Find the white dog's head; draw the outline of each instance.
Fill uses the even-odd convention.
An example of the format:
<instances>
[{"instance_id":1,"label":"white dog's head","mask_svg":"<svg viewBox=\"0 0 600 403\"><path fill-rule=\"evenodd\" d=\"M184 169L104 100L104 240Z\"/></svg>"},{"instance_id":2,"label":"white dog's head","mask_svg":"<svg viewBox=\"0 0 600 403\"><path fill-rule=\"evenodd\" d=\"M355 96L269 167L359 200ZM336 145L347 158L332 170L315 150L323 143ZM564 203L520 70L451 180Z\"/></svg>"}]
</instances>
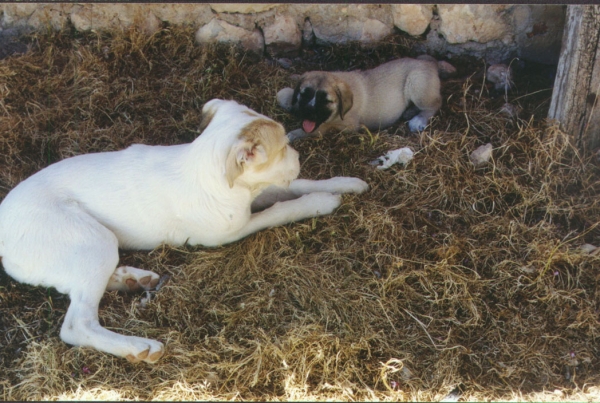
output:
<instances>
[{"instance_id":1,"label":"white dog's head","mask_svg":"<svg viewBox=\"0 0 600 403\"><path fill-rule=\"evenodd\" d=\"M229 145L225 161L224 174L230 188L237 184L247 187L254 191L258 191L270 185L288 186L291 181L297 178L300 169L298 153L290 147L283 126L269 118L233 101L214 99L205 104L202 111L203 116L201 127L204 131L201 136L216 136Z\"/></svg>"}]
</instances>

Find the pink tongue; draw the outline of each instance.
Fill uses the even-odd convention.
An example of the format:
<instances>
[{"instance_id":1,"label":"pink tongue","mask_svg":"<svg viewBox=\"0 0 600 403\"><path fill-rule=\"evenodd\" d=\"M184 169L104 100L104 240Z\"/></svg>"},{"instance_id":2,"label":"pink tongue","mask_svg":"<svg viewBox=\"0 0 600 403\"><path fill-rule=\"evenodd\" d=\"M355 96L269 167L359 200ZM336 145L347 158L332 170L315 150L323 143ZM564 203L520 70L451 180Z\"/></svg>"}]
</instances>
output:
<instances>
[{"instance_id":1,"label":"pink tongue","mask_svg":"<svg viewBox=\"0 0 600 403\"><path fill-rule=\"evenodd\" d=\"M307 133L310 133L315 129L316 123L312 121L306 120L304 120L302 126L303 126L303 130Z\"/></svg>"}]
</instances>

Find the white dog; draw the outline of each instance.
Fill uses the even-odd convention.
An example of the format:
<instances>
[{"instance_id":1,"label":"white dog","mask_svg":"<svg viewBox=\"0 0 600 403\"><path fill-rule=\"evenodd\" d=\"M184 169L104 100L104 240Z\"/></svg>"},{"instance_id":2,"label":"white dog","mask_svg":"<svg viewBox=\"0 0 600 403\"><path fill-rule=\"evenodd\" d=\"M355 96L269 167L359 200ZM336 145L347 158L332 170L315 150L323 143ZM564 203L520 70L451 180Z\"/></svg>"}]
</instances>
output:
<instances>
[{"instance_id":1,"label":"white dog","mask_svg":"<svg viewBox=\"0 0 600 403\"><path fill-rule=\"evenodd\" d=\"M295 180L299 172L298 153L289 146L283 127L272 120L232 101L212 100L203 107L203 132L193 143L173 146L133 145L125 150L75 156L49 166L16 186L0 204L0 256L6 272L20 282L49 287L69 295L71 301L60 333L61 339L72 345L87 346L135 361L156 362L163 354L163 344L154 340L117 334L100 326L98 319L99 302L105 290L149 289L156 286L159 276L149 271L126 266L118 267L118 247L130 249L151 249L163 244L216 246L236 241L259 230L333 212L341 203L339 193L350 192L361 193L369 188L361 179L340 177L321 181ZM263 190L264 194L257 200L256 207L261 208L282 199L259 213L251 213L252 202ZM285 191L277 187L290 185Z\"/></svg>"}]
</instances>

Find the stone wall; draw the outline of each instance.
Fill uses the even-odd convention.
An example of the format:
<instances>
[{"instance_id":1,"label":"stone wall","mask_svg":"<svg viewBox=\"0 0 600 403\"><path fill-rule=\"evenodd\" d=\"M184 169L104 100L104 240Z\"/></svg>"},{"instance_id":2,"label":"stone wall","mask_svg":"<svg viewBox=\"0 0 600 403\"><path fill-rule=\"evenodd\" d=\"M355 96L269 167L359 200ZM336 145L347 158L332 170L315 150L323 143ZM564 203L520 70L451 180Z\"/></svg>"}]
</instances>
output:
<instances>
[{"instance_id":1,"label":"stone wall","mask_svg":"<svg viewBox=\"0 0 600 403\"><path fill-rule=\"evenodd\" d=\"M560 5L458 4L454 5L392 4L211 4L203 3L161 4L26 3L0 4L0 28L4 30L17 27L23 27L59 29L69 22L79 31L124 29L134 26L150 34L159 29L163 23L192 25L196 30L196 41L201 42L233 42L255 51L278 55L294 54L302 45L356 41L368 46L399 30L411 35L426 37L420 50L443 58L451 58L455 55L471 55L484 58L490 63L505 62L516 56L533 61L552 64L558 60L564 23L565 7Z\"/></svg>"}]
</instances>

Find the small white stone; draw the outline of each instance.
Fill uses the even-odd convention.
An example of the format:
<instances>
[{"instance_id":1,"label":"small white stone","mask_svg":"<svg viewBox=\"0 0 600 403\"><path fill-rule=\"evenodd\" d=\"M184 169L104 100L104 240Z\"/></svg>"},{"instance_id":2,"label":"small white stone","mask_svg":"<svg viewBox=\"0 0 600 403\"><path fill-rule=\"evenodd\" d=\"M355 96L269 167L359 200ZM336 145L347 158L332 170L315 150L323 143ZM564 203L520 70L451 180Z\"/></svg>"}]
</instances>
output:
<instances>
[{"instance_id":1,"label":"small white stone","mask_svg":"<svg viewBox=\"0 0 600 403\"><path fill-rule=\"evenodd\" d=\"M505 115L510 118L515 119L517 118L521 110L521 108L515 105L509 103L505 103L502 107L499 112Z\"/></svg>"},{"instance_id":2,"label":"small white stone","mask_svg":"<svg viewBox=\"0 0 600 403\"><path fill-rule=\"evenodd\" d=\"M588 254L592 254L599 248L595 246L590 244L585 244L580 247L580 249L581 251Z\"/></svg>"},{"instance_id":3,"label":"small white stone","mask_svg":"<svg viewBox=\"0 0 600 403\"><path fill-rule=\"evenodd\" d=\"M487 71L486 78L487 80L495 85L495 89L498 90L510 89L513 83L512 80L512 71L510 67L505 64L494 64L489 67Z\"/></svg>"},{"instance_id":4,"label":"small white stone","mask_svg":"<svg viewBox=\"0 0 600 403\"><path fill-rule=\"evenodd\" d=\"M471 153L470 158L471 162L477 167L482 166L488 163L492 155L493 145L490 143L479 147Z\"/></svg>"},{"instance_id":5,"label":"small white stone","mask_svg":"<svg viewBox=\"0 0 600 403\"><path fill-rule=\"evenodd\" d=\"M378 158L378 160L382 162L382 165L377 167L377 169L388 169L393 165L397 163L404 165L408 164L413 158L414 154L412 150L408 147L398 149L389 151L385 155Z\"/></svg>"}]
</instances>

